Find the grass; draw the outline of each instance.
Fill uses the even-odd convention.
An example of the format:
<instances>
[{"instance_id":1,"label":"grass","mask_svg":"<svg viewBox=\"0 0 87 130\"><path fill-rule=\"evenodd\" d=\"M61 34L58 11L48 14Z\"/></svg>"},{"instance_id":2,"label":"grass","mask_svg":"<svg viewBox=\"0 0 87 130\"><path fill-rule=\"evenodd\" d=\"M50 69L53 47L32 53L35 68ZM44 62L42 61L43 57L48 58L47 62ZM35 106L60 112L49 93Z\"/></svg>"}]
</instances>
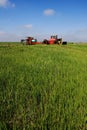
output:
<instances>
[{"instance_id":1,"label":"grass","mask_svg":"<svg viewBox=\"0 0 87 130\"><path fill-rule=\"evenodd\" d=\"M75 44L63 46L53 45L43 45L27 46L17 45L11 46L4 43L4 47L1 43L0 48L0 105L0 130L28 130L26 129L32 130L36 129L37 130L86 130L87 128L87 45L83 45Z\"/></svg>"}]
</instances>

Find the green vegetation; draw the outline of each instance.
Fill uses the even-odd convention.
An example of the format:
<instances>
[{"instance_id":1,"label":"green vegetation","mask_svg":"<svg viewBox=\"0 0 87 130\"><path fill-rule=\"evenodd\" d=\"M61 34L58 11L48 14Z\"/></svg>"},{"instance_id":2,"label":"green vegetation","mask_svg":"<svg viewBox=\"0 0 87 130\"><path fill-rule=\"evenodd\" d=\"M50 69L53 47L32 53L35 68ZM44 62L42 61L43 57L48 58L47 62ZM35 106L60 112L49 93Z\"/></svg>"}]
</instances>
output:
<instances>
[{"instance_id":1,"label":"green vegetation","mask_svg":"<svg viewBox=\"0 0 87 130\"><path fill-rule=\"evenodd\" d=\"M87 130L87 45L72 44L63 46L53 45L44 45L26 46L20 45L10 46L3 46L1 43L0 48L0 130L57 130Z\"/></svg>"}]
</instances>

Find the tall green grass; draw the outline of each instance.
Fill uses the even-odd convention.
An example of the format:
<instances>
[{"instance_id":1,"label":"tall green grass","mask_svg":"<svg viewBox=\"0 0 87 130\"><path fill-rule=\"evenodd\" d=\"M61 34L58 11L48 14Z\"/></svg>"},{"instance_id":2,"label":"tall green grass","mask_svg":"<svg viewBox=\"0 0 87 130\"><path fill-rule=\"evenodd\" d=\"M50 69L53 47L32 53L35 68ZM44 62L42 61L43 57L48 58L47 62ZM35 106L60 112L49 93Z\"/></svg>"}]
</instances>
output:
<instances>
[{"instance_id":1,"label":"tall green grass","mask_svg":"<svg viewBox=\"0 0 87 130\"><path fill-rule=\"evenodd\" d=\"M0 130L35 130L33 129L40 130L87 130L87 45L76 45L72 44L72 45L61 46L55 45L46 45L24 46L21 45L17 46L0 46Z\"/></svg>"}]
</instances>

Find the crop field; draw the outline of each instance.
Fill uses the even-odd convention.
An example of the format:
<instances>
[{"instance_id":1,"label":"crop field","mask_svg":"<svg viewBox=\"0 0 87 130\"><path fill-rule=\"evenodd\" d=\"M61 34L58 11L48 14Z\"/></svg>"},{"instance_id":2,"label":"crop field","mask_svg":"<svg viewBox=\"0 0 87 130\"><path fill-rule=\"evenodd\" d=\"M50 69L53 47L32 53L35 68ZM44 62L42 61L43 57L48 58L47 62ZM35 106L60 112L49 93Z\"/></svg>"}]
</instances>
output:
<instances>
[{"instance_id":1,"label":"crop field","mask_svg":"<svg viewBox=\"0 0 87 130\"><path fill-rule=\"evenodd\" d=\"M0 130L87 130L87 44L80 44L56 45L36 45L28 46L14 43L10 44L4 43L0 43Z\"/></svg>"}]
</instances>

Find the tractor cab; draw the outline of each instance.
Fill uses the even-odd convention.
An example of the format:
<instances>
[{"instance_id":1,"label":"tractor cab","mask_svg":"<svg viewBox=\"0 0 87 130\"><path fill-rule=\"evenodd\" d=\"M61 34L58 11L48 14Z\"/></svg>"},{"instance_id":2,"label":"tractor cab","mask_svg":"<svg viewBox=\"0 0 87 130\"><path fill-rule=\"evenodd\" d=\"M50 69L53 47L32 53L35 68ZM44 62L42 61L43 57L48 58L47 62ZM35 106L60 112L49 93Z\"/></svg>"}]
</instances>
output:
<instances>
[{"instance_id":1,"label":"tractor cab","mask_svg":"<svg viewBox=\"0 0 87 130\"><path fill-rule=\"evenodd\" d=\"M49 38L53 39L57 39L57 35L53 35Z\"/></svg>"},{"instance_id":2,"label":"tractor cab","mask_svg":"<svg viewBox=\"0 0 87 130\"><path fill-rule=\"evenodd\" d=\"M50 44L52 44L56 43L57 39L57 35L53 35L49 38L51 39L47 42Z\"/></svg>"}]
</instances>

